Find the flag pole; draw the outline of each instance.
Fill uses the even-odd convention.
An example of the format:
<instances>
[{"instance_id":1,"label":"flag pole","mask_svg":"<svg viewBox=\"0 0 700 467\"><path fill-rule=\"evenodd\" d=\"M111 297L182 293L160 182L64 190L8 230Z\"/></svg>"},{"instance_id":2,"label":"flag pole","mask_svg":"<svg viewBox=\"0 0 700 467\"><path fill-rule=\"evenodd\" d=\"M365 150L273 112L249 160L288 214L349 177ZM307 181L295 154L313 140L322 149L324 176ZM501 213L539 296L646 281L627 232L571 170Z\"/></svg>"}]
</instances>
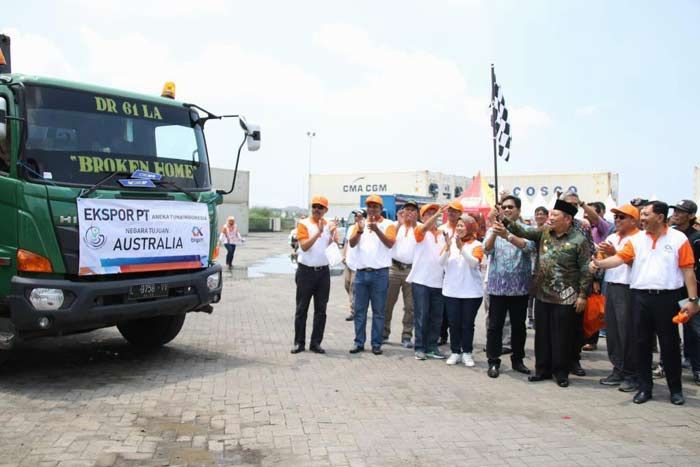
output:
<instances>
[{"instance_id":1,"label":"flag pole","mask_svg":"<svg viewBox=\"0 0 700 467\"><path fill-rule=\"evenodd\" d=\"M495 78L494 65L491 63L491 101L492 113L491 117L492 135L494 166L494 196L495 204L498 204L499 200L498 177L498 172L496 140L496 129L495 122L497 109L494 105L495 91Z\"/></svg>"}]
</instances>

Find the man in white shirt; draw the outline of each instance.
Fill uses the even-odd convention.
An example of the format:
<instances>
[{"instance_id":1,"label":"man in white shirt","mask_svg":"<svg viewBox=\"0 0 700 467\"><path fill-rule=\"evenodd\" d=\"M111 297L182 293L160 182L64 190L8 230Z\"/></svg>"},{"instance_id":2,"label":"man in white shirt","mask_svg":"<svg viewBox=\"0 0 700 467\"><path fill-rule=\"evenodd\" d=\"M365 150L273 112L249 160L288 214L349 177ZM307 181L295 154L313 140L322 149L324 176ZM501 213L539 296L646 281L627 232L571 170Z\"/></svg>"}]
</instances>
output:
<instances>
[{"instance_id":1,"label":"man in white shirt","mask_svg":"<svg viewBox=\"0 0 700 467\"><path fill-rule=\"evenodd\" d=\"M694 254L686 235L667 226L668 205L660 201L652 201L643 208L640 215L642 226L645 230L637 233L612 257L593 261L596 268L609 269L631 263L630 283L633 299L633 309L639 364L638 370L639 390L633 398L633 403L642 404L651 399L653 386L652 371L652 344L657 334L672 405L682 405L685 401L682 391L680 339L678 327L672 320L678 310L684 284L689 298L679 307L690 319L698 313L697 285L694 269Z\"/></svg>"},{"instance_id":2,"label":"man in white shirt","mask_svg":"<svg viewBox=\"0 0 700 467\"><path fill-rule=\"evenodd\" d=\"M634 328L632 324L632 297L630 289L630 279L631 267L627 263L605 271L605 278L606 286L605 318L607 329L606 335L608 356L613 367L612 373L606 377L600 380L600 384L608 386L620 386L620 391L629 392L637 390L637 362L634 335ZM611 210L614 214L615 232L607 237L605 241L600 243L597 248L599 257L614 256L617 250L621 250L631 237L638 233L639 211L633 205L627 204ZM592 273L596 272L593 267Z\"/></svg>"},{"instance_id":3,"label":"man in white shirt","mask_svg":"<svg viewBox=\"0 0 700 467\"><path fill-rule=\"evenodd\" d=\"M391 321L394 307L398 299L399 291L402 292L404 308L404 313L402 323L403 327L401 339L401 343L404 348L409 348L413 346L411 342L413 331L413 301L411 285L406 280L410 273L416 244L416 239L414 235L414 230L417 224L418 206L415 201L409 200L404 205L397 227L396 240L392 249L392 264L389 271L389 283L386 304L383 340L387 341L391 331Z\"/></svg>"},{"instance_id":4,"label":"man in white shirt","mask_svg":"<svg viewBox=\"0 0 700 467\"><path fill-rule=\"evenodd\" d=\"M373 354L381 355L382 336L384 328L384 312L388 286L389 268L391 264L391 252L396 236L396 227L394 223L382 217L383 200L380 196L373 194L366 199L366 205L368 218L366 222L362 221L353 226L349 242L351 249L356 249L355 263L356 267L356 272L353 284L355 310L355 337L353 347L349 350L352 355L363 351L366 338L366 326L368 307L371 301L372 311L371 344Z\"/></svg>"},{"instance_id":5,"label":"man in white shirt","mask_svg":"<svg viewBox=\"0 0 700 467\"><path fill-rule=\"evenodd\" d=\"M294 346L290 353L295 354L305 351L305 341L307 314L311 299L314 299L314 314L313 327L309 349L314 353L324 354L325 350L321 347L326 321L326 310L330 289L330 278L329 263L325 253L326 248L336 239L336 224L329 224L323 217L328 209L328 200L321 196L314 196L311 203L312 213L310 217L299 222L297 229L297 237L299 242L298 265L295 278L297 288L296 295L295 330Z\"/></svg>"}]
</instances>

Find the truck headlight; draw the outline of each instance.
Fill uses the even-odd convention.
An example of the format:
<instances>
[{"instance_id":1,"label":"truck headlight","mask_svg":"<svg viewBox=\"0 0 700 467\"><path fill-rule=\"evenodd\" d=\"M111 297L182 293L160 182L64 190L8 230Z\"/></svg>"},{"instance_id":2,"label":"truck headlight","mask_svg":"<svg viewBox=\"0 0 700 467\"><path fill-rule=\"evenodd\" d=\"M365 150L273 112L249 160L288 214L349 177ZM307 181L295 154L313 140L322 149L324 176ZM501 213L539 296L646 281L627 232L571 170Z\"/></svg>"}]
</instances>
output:
<instances>
[{"instance_id":1,"label":"truck headlight","mask_svg":"<svg viewBox=\"0 0 700 467\"><path fill-rule=\"evenodd\" d=\"M29 299L34 308L39 311L56 310L62 306L64 302L64 295L63 291L59 289L41 288L34 288L30 294Z\"/></svg>"},{"instance_id":2,"label":"truck headlight","mask_svg":"<svg viewBox=\"0 0 700 467\"><path fill-rule=\"evenodd\" d=\"M209 290L213 290L217 289L220 285L221 281L221 276L219 272L212 274L207 277L207 285Z\"/></svg>"}]
</instances>

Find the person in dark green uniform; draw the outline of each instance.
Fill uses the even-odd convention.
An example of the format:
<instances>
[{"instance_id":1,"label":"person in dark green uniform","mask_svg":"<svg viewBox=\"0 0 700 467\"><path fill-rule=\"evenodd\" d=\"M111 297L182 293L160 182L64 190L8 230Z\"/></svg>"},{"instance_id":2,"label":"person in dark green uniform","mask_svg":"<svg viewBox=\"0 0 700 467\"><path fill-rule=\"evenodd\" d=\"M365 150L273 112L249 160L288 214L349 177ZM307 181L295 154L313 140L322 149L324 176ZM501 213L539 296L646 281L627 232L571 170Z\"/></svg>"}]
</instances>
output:
<instances>
[{"instance_id":1,"label":"person in dark green uniform","mask_svg":"<svg viewBox=\"0 0 700 467\"><path fill-rule=\"evenodd\" d=\"M592 278L588 268L592 252L585 237L573 225L573 219L577 212L577 206L558 199L550 214L550 225L539 228L529 228L517 223L509 222L506 217L500 222L496 221L493 228L496 233L507 230L516 236L537 242L539 254L534 280L536 304L535 320L537 324L535 335L535 374L527 378L532 382L555 378L559 387L567 387L569 383L569 372L572 365L573 346L576 342L575 335L576 314L584 311Z\"/></svg>"}]
</instances>

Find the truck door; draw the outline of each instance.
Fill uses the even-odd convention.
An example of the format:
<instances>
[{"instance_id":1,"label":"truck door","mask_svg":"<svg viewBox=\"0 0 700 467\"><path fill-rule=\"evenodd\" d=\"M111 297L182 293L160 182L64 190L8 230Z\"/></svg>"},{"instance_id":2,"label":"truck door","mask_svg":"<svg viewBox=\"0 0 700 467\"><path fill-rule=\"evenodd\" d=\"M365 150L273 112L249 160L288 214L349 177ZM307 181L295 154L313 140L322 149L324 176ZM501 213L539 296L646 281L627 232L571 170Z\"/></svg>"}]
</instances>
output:
<instances>
[{"instance_id":1,"label":"truck door","mask_svg":"<svg viewBox=\"0 0 700 467\"><path fill-rule=\"evenodd\" d=\"M16 141L19 137L19 123L11 123L3 117L14 114L14 102L11 94L5 88L0 88L0 139L0 300L4 300L9 291L10 280L16 273L16 254L18 241L17 232L17 203L18 181L11 176L17 171L13 169L12 161L16 159L12 155L19 146Z\"/></svg>"}]
</instances>

